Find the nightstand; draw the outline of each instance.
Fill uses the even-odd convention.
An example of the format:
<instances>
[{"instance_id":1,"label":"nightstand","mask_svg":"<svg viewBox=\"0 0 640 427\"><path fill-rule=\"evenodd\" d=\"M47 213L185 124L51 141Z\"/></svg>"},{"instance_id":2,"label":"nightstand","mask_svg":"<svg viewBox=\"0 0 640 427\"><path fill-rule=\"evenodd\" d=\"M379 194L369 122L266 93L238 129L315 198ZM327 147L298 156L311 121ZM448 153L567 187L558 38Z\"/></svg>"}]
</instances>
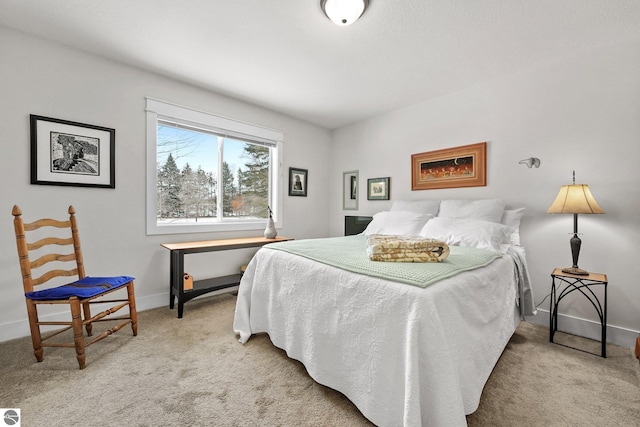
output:
<instances>
[{"instance_id":1,"label":"nightstand","mask_svg":"<svg viewBox=\"0 0 640 427\"><path fill-rule=\"evenodd\" d=\"M558 324L558 305L563 298L575 291L578 291L591 302L597 313L600 319L601 327L601 357L606 358L606 338L607 316L607 288L608 282L606 274L590 273L587 275L576 275L562 272L561 268L555 268L551 274L552 278L550 312L550 335L549 340L553 343L554 335L557 330ZM599 286L603 286L603 303L592 288Z\"/></svg>"}]
</instances>

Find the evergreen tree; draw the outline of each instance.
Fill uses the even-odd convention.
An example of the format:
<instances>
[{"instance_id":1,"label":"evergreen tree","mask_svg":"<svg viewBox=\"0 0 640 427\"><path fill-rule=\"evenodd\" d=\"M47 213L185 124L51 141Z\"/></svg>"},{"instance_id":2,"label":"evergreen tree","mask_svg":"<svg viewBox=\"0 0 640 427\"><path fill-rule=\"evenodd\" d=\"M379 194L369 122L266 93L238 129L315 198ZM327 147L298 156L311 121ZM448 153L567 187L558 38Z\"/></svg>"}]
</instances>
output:
<instances>
[{"instance_id":1,"label":"evergreen tree","mask_svg":"<svg viewBox=\"0 0 640 427\"><path fill-rule=\"evenodd\" d=\"M246 170L242 172L242 185L245 211L248 215L266 218L268 214L267 211L269 192L269 165L270 155L269 148L254 144L245 144L243 156L246 160L245 164Z\"/></svg>"},{"instance_id":2,"label":"evergreen tree","mask_svg":"<svg viewBox=\"0 0 640 427\"><path fill-rule=\"evenodd\" d=\"M236 196L233 201L232 204L233 209L236 215L242 216L246 215L244 200L244 191L245 193L244 182L245 182L242 169L238 167L237 174L237 185Z\"/></svg>"},{"instance_id":3,"label":"evergreen tree","mask_svg":"<svg viewBox=\"0 0 640 427\"><path fill-rule=\"evenodd\" d=\"M175 217L179 216L182 209L182 202L180 197L181 185L181 179L180 172L172 155L170 153L165 163L160 167L157 175L158 179L158 192L159 194L157 206L158 211L157 216L161 218L171 217Z\"/></svg>"},{"instance_id":4,"label":"evergreen tree","mask_svg":"<svg viewBox=\"0 0 640 427\"><path fill-rule=\"evenodd\" d=\"M215 207L215 180L211 172L205 172L200 165L195 176L195 180L197 191L197 197L199 200L199 211L198 215L201 216L209 217L214 215L216 210Z\"/></svg>"},{"instance_id":5,"label":"evergreen tree","mask_svg":"<svg viewBox=\"0 0 640 427\"><path fill-rule=\"evenodd\" d=\"M189 163L186 163L181 172L181 194L186 218L195 217L197 221L199 204L197 185L195 181L195 175Z\"/></svg>"},{"instance_id":6,"label":"evergreen tree","mask_svg":"<svg viewBox=\"0 0 640 427\"><path fill-rule=\"evenodd\" d=\"M223 162L223 216L232 216L233 212L233 205L232 203L237 193L234 181L235 181L233 174L227 162Z\"/></svg>"}]
</instances>

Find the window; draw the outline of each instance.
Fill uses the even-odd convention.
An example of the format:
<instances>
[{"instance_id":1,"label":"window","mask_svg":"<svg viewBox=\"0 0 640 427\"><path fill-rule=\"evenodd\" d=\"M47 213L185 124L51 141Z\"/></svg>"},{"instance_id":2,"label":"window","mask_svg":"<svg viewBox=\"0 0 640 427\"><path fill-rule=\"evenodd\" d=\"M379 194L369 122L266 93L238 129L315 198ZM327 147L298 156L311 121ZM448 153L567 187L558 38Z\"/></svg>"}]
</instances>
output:
<instances>
[{"instance_id":1,"label":"window","mask_svg":"<svg viewBox=\"0 0 640 427\"><path fill-rule=\"evenodd\" d=\"M147 98L147 234L161 234L264 229L270 208L277 226L282 227L282 151L283 135L279 132Z\"/></svg>"}]
</instances>

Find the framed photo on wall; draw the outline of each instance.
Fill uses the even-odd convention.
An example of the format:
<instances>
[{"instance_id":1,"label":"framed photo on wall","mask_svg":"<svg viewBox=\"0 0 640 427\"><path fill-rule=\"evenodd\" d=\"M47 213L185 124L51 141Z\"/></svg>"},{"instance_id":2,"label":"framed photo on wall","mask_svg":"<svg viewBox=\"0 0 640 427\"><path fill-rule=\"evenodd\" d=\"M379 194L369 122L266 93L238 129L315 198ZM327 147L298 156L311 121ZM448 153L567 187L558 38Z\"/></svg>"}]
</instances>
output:
<instances>
[{"instance_id":1,"label":"framed photo on wall","mask_svg":"<svg viewBox=\"0 0 640 427\"><path fill-rule=\"evenodd\" d=\"M306 169L295 168L289 167L289 196L307 196L308 176L308 170Z\"/></svg>"},{"instance_id":2,"label":"framed photo on wall","mask_svg":"<svg viewBox=\"0 0 640 427\"><path fill-rule=\"evenodd\" d=\"M390 192L390 177L386 177L382 178L373 178L367 180L367 200L389 200Z\"/></svg>"},{"instance_id":3,"label":"framed photo on wall","mask_svg":"<svg viewBox=\"0 0 640 427\"><path fill-rule=\"evenodd\" d=\"M30 115L31 147L31 184L86 187L115 188L115 129L34 115Z\"/></svg>"},{"instance_id":4,"label":"framed photo on wall","mask_svg":"<svg viewBox=\"0 0 640 427\"><path fill-rule=\"evenodd\" d=\"M358 179L359 173L357 170L343 172L343 210L358 210L358 190L359 184Z\"/></svg>"},{"instance_id":5,"label":"framed photo on wall","mask_svg":"<svg viewBox=\"0 0 640 427\"><path fill-rule=\"evenodd\" d=\"M486 186L486 142L416 154L411 157L412 169L412 190L420 190L465 187L480 186Z\"/></svg>"}]
</instances>

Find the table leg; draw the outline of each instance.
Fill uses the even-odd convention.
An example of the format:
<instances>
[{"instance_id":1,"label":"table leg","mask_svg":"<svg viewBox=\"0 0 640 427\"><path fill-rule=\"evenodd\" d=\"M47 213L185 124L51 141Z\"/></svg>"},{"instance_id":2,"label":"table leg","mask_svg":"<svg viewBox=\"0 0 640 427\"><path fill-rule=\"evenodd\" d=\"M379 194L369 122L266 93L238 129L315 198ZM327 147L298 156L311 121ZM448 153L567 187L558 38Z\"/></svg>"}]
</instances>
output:
<instances>
[{"instance_id":1,"label":"table leg","mask_svg":"<svg viewBox=\"0 0 640 427\"><path fill-rule=\"evenodd\" d=\"M175 259L174 278L174 283L176 283L176 288L178 303L178 318L182 318L183 314L184 304L184 288L183 284L184 278L184 253L181 251L176 251Z\"/></svg>"},{"instance_id":2,"label":"table leg","mask_svg":"<svg viewBox=\"0 0 640 427\"><path fill-rule=\"evenodd\" d=\"M549 341L553 343L554 334L557 327L556 323L558 318L553 314L556 310L556 300L555 281L555 277L552 277L552 282L550 298L549 321Z\"/></svg>"},{"instance_id":3,"label":"table leg","mask_svg":"<svg viewBox=\"0 0 640 427\"><path fill-rule=\"evenodd\" d=\"M606 339L607 317L607 283L604 283L604 306L603 313L602 336L602 341L601 354L603 358L606 358Z\"/></svg>"},{"instance_id":4,"label":"table leg","mask_svg":"<svg viewBox=\"0 0 640 427\"><path fill-rule=\"evenodd\" d=\"M174 289L176 289L175 274L176 265L176 260L175 251L170 251L170 291L169 308L172 309L174 308L174 302L175 296Z\"/></svg>"}]
</instances>

